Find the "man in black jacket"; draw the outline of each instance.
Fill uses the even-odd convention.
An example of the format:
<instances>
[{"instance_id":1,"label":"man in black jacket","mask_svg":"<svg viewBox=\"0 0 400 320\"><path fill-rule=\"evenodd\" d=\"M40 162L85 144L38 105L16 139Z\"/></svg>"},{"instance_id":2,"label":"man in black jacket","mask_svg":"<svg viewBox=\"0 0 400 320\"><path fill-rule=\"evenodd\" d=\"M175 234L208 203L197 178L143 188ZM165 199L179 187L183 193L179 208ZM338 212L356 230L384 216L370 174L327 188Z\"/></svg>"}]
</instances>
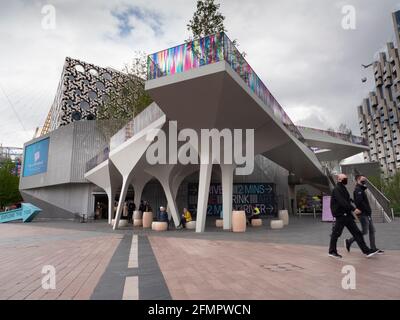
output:
<instances>
[{"instance_id":1,"label":"man in black jacket","mask_svg":"<svg viewBox=\"0 0 400 320\"><path fill-rule=\"evenodd\" d=\"M378 251L368 248L364 240L361 232L358 228L354 220L353 211L356 215L362 213L356 208L355 208L351 202L350 195L346 188L348 180L347 176L343 174L339 174L337 179L338 183L337 184L332 192L331 201L330 205L333 217L336 219L333 225L329 250L329 256L335 258L341 258L343 257L337 253L337 240L342 234L344 227L346 227L352 235L362 251L368 258L378 253Z\"/></svg>"},{"instance_id":2,"label":"man in black jacket","mask_svg":"<svg viewBox=\"0 0 400 320\"><path fill-rule=\"evenodd\" d=\"M372 250L378 250L378 254L383 254L384 251L376 248L375 237L375 228L373 224L372 217L372 212L366 192L367 186L367 180L365 176L361 175L357 175L355 178L357 183L353 195L356 208L361 212L358 216L362 227L362 231L363 235L369 234L370 246ZM354 243L355 239L354 237L350 239L345 239L345 246L348 252L350 252L351 245Z\"/></svg>"}]
</instances>

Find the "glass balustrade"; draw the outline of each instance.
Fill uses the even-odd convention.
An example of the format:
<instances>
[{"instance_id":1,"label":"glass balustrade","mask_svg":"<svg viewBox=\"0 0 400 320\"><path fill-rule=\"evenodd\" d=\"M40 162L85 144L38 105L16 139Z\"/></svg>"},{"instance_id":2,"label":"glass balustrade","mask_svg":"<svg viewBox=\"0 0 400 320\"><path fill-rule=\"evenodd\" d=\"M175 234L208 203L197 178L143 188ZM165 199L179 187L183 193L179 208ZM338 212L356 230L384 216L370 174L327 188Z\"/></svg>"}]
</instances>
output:
<instances>
[{"instance_id":1,"label":"glass balustrade","mask_svg":"<svg viewBox=\"0 0 400 320\"><path fill-rule=\"evenodd\" d=\"M230 40L224 32L198 39L149 55L147 61L148 71L147 75L148 81L162 77L184 72L217 62L225 60L242 79L255 94L262 100L265 105L271 109L276 119L282 123L295 137L304 142L302 135L281 106L235 46L234 42Z\"/></svg>"}]
</instances>

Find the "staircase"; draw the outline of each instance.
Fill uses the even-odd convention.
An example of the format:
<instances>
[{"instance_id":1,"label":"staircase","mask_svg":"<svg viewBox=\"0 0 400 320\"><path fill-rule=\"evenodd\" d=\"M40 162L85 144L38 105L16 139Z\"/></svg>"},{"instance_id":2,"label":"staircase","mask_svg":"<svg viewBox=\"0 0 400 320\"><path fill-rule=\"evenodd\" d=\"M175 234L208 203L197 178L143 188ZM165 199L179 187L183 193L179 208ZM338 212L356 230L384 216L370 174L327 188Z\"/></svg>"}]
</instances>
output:
<instances>
[{"instance_id":1,"label":"staircase","mask_svg":"<svg viewBox=\"0 0 400 320\"><path fill-rule=\"evenodd\" d=\"M372 212L372 218L374 222L379 223L391 222L391 220L385 210L379 202L374 196L371 191L372 190L367 189L366 193ZM353 199L353 194L356 184L355 179L355 175L348 175L348 183L347 188L349 192L352 199Z\"/></svg>"}]
</instances>

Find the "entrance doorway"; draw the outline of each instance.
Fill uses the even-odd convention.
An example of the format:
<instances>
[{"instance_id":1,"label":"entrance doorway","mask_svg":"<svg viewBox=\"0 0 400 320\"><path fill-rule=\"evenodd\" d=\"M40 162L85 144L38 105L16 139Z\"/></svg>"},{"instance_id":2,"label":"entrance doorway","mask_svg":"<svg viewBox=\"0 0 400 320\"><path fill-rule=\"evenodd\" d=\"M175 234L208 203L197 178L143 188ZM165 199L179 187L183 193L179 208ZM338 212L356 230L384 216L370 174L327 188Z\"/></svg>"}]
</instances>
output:
<instances>
[{"instance_id":1,"label":"entrance doorway","mask_svg":"<svg viewBox=\"0 0 400 320\"><path fill-rule=\"evenodd\" d=\"M108 198L106 194L93 194L94 198L94 219L97 220L101 220L108 219Z\"/></svg>"}]
</instances>

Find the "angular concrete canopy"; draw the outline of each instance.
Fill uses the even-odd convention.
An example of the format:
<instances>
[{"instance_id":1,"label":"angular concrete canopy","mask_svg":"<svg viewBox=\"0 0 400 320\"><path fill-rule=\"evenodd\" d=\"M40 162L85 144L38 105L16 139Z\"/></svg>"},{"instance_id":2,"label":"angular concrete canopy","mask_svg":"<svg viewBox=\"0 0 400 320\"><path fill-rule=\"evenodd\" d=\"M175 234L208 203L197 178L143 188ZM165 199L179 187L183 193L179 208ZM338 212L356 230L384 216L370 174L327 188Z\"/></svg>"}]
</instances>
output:
<instances>
[{"instance_id":1,"label":"angular concrete canopy","mask_svg":"<svg viewBox=\"0 0 400 320\"><path fill-rule=\"evenodd\" d=\"M314 147L322 150L315 152L317 158L321 161L339 161L355 155L369 150L369 147L366 145L358 144L349 142L331 135L326 131L319 130L311 128L297 127L305 139L307 143L310 147Z\"/></svg>"},{"instance_id":2,"label":"angular concrete canopy","mask_svg":"<svg viewBox=\"0 0 400 320\"><path fill-rule=\"evenodd\" d=\"M262 154L291 172L301 177L311 180L316 179L322 181L326 179L320 163L312 151L295 137L288 130L274 115L271 109L253 92L227 62L222 61L204 66L181 73L166 76L152 80L146 81L146 89L169 119L177 120L179 129L185 128L200 129L255 129L255 155Z\"/></svg>"}]
</instances>

